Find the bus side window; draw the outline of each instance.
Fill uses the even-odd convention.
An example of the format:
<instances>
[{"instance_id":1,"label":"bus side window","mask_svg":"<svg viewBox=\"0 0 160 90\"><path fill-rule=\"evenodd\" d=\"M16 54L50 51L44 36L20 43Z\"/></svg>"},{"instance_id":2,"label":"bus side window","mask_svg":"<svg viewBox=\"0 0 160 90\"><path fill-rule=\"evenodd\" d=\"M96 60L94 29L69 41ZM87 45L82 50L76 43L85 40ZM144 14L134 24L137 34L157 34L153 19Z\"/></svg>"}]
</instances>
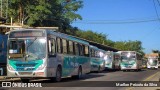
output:
<instances>
[{"instance_id":1,"label":"bus side window","mask_svg":"<svg viewBox=\"0 0 160 90\"><path fill-rule=\"evenodd\" d=\"M62 40L59 38L57 38L57 51L58 53L62 53Z\"/></svg>"},{"instance_id":2,"label":"bus side window","mask_svg":"<svg viewBox=\"0 0 160 90\"><path fill-rule=\"evenodd\" d=\"M55 44L55 40L53 38L51 41L51 53L53 56L56 52Z\"/></svg>"},{"instance_id":3,"label":"bus side window","mask_svg":"<svg viewBox=\"0 0 160 90\"><path fill-rule=\"evenodd\" d=\"M85 56L89 57L89 47L85 45L85 51L84 49L85 53Z\"/></svg>"},{"instance_id":4,"label":"bus side window","mask_svg":"<svg viewBox=\"0 0 160 90\"><path fill-rule=\"evenodd\" d=\"M79 55L79 44L75 42L74 45L74 47L75 55Z\"/></svg>"},{"instance_id":5,"label":"bus side window","mask_svg":"<svg viewBox=\"0 0 160 90\"><path fill-rule=\"evenodd\" d=\"M81 45L80 44L78 45L79 51L79 52L80 57L82 53L81 52Z\"/></svg>"},{"instance_id":6,"label":"bus side window","mask_svg":"<svg viewBox=\"0 0 160 90\"><path fill-rule=\"evenodd\" d=\"M48 42L48 49L49 55L55 55L56 51L55 43L55 39L50 39Z\"/></svg>"},{"instance_id":7,"label":"bus side window","mask_svg":"<svg viewBox=\"0 0 160 90\"><path fill-rule=\"evenodd\" d=\"M80 55L80 56L84 56L84 45L79 45Z\"/></svg>"},{"instance_id":8,"label":"bus side window","mask_svg":"<svg viewBox=\"0 0 160 90\"><path fill-rule=\"evenodd\" d=\"M94 57L95 57L95 52L92 48L91 50L91 56Z\"/></svg>"},{"instance_id":9,"label":"bus side window","mask_svg":"<svg viewBox=\"0 0 160 90\"><path fill-rule=\"evenodd\" d=\"M82 56L85 56L85 45L82 45Z\"/></svg>"},{"instance_id":10,"label":"bus side window","mask_svg":"<svg viewBox=\"0 0 160 90\"><path fill-rule=\"evenodd\" d=\"M64 39L62 39L63 52L65 54L67 54L67 41Z\"/></svg>"},{"instance_id":11,"label":"bus side window","mask_svg":"<svg viewBox=\"0 0 160 90\"><path fill-rule=\"evenodd\" d=\"M69 41L69 49L68 47L69 51L68 49L69 54L73 54L73 42L71 41Z\"/></svg>"},{"instance_id":12,"label":"bus side window","mask_svg":"<svg viewBox=\"0 0 160 90\"><path fill-rule=\"evenodd\" d=\"M89 49L91 50L91 57L93 57L93 49Z\"/></svg>"}]
</instances>

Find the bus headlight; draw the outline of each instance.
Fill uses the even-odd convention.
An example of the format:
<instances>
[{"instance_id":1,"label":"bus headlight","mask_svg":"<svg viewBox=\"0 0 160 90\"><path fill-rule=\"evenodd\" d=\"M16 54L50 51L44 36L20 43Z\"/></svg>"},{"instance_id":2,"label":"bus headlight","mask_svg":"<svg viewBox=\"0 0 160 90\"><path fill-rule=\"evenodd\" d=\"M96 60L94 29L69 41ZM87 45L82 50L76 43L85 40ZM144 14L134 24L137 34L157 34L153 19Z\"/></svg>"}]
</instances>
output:
<instances>
[{"instance_id":1,"label":"bus headlight","mask_svg":"<svg viewBox=\"0 0 160 90\"><path fill-rule=\"evenodd\" d=\"M37 69L38 70L43 70L45 68L46 64L45 60L44 63L40 65Z\"/></svg>"},{"instance_id":2,"label":"bus headlight","mask_svg":"<svg viewBox=\"0 0 160 90\"><path fill-rule=\"evenodd\" d=\"M9 70L14 71L16 70L11 66L8 64L7 66Z\"/></svg>"}]
</instances>

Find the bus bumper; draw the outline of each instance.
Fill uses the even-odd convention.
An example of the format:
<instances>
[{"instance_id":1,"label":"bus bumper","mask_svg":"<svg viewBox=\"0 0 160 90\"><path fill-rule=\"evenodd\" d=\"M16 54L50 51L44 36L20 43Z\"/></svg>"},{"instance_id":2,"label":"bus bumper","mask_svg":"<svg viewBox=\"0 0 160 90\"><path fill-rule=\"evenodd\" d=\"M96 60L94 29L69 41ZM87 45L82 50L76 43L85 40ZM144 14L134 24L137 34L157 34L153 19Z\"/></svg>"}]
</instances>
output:
<instances>
[{"instance_id":1,"label":"bus bumper","mask_svg":"<svg viewBox=\"0 0 160 90\"><path fill-rule=\"evenodd\" d=\"M158 69L158 66L147 66L148 69L152 69L153 68Z\"/></svg>"},{"instance_id":2,"label":"bus bumper","mask_svg":"<svg viewBox=\"0 0 160 90\"><path fill-rule=\"evenodd\" d=\"M7 69L7 77L13 78L16 77L14 78L19 77L17 78L22 77L47 77L46 70L44 69L45 70L33 71L12 71Z\"/></svg>"}]
</instances>

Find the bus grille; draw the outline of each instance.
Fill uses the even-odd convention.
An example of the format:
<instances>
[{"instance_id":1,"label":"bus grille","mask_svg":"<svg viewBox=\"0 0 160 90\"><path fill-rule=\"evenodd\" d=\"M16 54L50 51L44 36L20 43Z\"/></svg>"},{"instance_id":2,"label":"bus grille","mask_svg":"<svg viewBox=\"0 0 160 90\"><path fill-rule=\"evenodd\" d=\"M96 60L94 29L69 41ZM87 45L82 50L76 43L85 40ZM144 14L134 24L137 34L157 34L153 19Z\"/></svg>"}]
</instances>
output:
<instances>
[{"instance_id":1,"label":"bus grille","mask_svg":"<svg viewBox=\"0 0 160 90\"><path fill-rule=\"evenodd\" d=\"M16 64L17 67L16 68L17 71L31 71L35 70L35 68L36 64Z\"/></svg>"},{"instance_id":2,"label":"bus grille","mask_svg":"<svg viewBox=\"0 0 160 90\"><path fill-rule=\"evenodd\" d=\"M19 72L19 75L32 75L32 72Z\"/></svg>"},{"instance_id":3,"label":"bus grille","mask_svg":"<svg viewBox=\"0 0 160 90\"><path fill-rule=\"evenodd\" d=\"M17 71L32 71L36 68L33 67L31 68L17 68Z\"/></svg>"}]
</instances>

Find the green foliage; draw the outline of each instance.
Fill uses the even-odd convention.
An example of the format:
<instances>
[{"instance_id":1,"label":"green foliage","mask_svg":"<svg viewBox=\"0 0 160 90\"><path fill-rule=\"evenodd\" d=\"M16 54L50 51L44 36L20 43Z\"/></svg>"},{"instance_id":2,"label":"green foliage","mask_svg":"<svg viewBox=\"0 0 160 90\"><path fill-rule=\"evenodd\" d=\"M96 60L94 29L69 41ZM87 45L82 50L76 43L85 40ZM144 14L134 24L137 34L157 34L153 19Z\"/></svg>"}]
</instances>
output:
<instances>
[{"instance_id":1,"label":"green foliage","mask_svg":"<svg viewBox=\"0 0 160 90\"><path fill-rule=\"evenodd\" d=\"M121 41L115 42L114 47L115 48L117 48L121 50L134 51L136 51L142 54L143 56L144 54L143 50L144 48L142 46L142 42L140 41L135 40L137 41L132 41L128 40L130 41Z\"/></svg>"},{"instance_id":2,"label":"green foliage","mask_svg":"<svg viewBox=\"0 0 160 90\"><path fill-rule=\"evenodd\" d=\"M72 28L70 25L74 20L78 19L82 19L82 17L78 14L74 13L80 8L83 7L83 2L80 0L11 0L9 3L9 9L8 11L9 17L12 17L14 22L19 23L24 22L24 24L31 26L55 26L60 28L60 31L65 32L66 32L67 29Z\"/></svg>"},{"instance_id":3,"label":"green foliage","mask_svg":"<svg viewBox=\"0 0 160 90\"><path fill-rule=\"evenodd\" d=\"M152 53L159 53L160 55L160 51L158 50L152 50Z\"/></svg>"},{"instance_id":4,"label":"green foliage","mask_svg":"<svg viewBox=\"0 0 160 90\"><path fill-rule=\"evenodd\" d=\"M76 36L86 39L92 41L102 44L111 46L112 44L113 46L113 41L109 40L107 40L107 35L106 35L102 33L97 33L90 30L86 31L79 30L76 32Z\"/></svg>"}]
</instances>

